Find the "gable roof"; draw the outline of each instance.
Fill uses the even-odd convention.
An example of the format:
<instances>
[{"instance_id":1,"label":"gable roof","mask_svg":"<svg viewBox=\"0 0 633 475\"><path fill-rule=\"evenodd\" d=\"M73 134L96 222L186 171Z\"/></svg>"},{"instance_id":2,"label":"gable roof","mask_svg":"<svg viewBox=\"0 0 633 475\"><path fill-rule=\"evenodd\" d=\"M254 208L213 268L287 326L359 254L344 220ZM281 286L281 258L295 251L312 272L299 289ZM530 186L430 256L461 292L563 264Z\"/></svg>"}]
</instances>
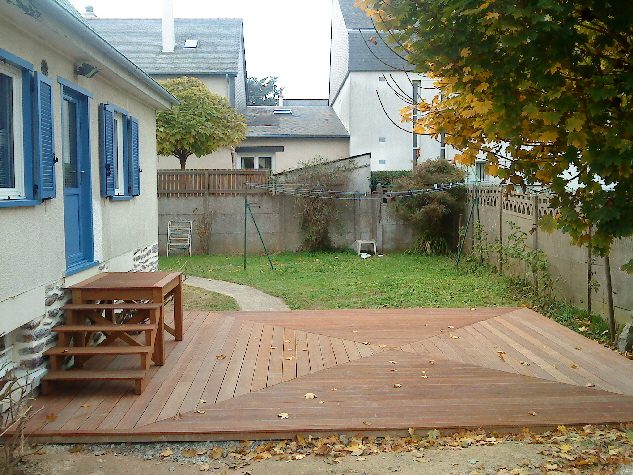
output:
<instances>
[{"instance_id":1,"label":"gable roof","mask_svg":"<svg viewBox=\"0 0 633 475\"><path fill-rule=\"evenodd\" d=\"M263 106L248 106L244 112L248 127L247 138L264 138L268 137L287 138L349 138L349 134L332 108L328 106L293 106L289 107ZM292 114L273 114L275 109L291 110Z\"/></svg>"},{"instance_id":2,"label":"gable roof","mask_svg":"<svg viewBox=\"0 0 633 475\"><path fill-rule=\"evenodd\" d=\"M237 75L243 68L243 23L241 19L174 19L176 45L173 53L162 53L162 19L116 19L92 18L87 20L90 26L122 53L150 75L164 74L169 75L227 75ZM198 48L184 48L185 40L198 40Z\"/></svg>"},{"instance_id":3,"label":"gable roof","mask_svg":"<svg viewBox=\"0 0 633 475\"><path fill-rule=\"evenodd\" d=\"M357 0L338 0L340 5L341 10L345 24L348 29L374 29L374 25L371 18L360 8L353 6Z\"/></svg>"},{"instance_id":4,"label":"gable roof","mask_svg":"<svg viewBox=\"0 0 633 475\"><path fill-rule=\"evenodd\" d=\"M362 30L348 30L349 46L349 56L348 71L398 71L405 70L410 71L414 69L408 63L386 44L386 39L381 32ZM375 46L372 41L376 42Z\"/></svg>"}]
</instances>

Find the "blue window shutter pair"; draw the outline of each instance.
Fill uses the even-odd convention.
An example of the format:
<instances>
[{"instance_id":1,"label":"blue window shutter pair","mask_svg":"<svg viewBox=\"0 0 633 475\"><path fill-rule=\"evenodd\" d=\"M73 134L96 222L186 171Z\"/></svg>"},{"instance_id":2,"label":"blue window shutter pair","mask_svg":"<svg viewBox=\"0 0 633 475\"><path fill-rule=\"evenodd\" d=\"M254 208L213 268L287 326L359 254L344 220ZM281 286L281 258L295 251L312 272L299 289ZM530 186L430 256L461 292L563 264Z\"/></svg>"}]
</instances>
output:
<instances>
[{"instance_id":1,"label":"blue window shutter pair","mask_svg":"<svg viewBox=\"0 0 633 475\"><path fill-rule=\"evenodd\" d=\"M56 197L55 163L53 117L53 89L51 79L38 72L35 72L35 160L37 172L37 198L42 200Z\"/></svg>"},{"instance_id":2,"label":"blue window shutter pair","mask_svg":"<svg viewBox=\"0 0 633 475\"><path fill-rule=\"evenodd\" d=\"M102 197L116 197L116 182L115 177L117 165L116 161L115 138L116 131L115 124L115 114L119 109L109 104L100 104L100 111L101 173ZM139 127L138 120L133 117L124 117L126 129L123 134L125 142L123 149L126 156L122 163L127 169L124 175L128 178L125 186L127 191L126 196L138 196L140 192L140 164L139 141Z\"/></svg>"}]
</instances>

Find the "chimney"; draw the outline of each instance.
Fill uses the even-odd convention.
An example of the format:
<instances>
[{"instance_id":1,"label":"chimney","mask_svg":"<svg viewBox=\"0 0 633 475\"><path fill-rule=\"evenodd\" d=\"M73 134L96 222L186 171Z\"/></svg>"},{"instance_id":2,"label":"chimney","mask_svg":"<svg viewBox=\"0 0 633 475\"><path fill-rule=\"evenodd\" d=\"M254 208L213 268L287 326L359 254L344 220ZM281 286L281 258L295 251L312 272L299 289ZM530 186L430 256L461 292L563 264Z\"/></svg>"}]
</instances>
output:
<instances>
[{"instance_id":1,"label":"chimney","mask_svg":"<svg viewBox=\"0 0 633 475\"><path fill-rule=\"evenodd\" d=\"M284 99L283 94L281 91L279 94L278 101L278 105L279 107L283 107L284 105Z\"/></svg>"},{"instance_id":2,"label":"chimney","mask_svg":"<svg viewBox=\"0 0 633 475\"><path fill-rule=\"evenodd\" d=\"M83 15L84 18L89 19L93 18L97 18L97 17L94 13L94 11L93 6L89 5L86 5L85 8L85 12Z\"/></svg>"},{"instance_id":3,"label":"chimney","mask_svg":"<svg viewBox=\"0 0 633 475\"><path fill-rule=\"evenodd\" d=\"M163 0L162 36L162 52L174 52L175 42L174 16L173 13L173 0Z\"/></svg>"}]
</instances>

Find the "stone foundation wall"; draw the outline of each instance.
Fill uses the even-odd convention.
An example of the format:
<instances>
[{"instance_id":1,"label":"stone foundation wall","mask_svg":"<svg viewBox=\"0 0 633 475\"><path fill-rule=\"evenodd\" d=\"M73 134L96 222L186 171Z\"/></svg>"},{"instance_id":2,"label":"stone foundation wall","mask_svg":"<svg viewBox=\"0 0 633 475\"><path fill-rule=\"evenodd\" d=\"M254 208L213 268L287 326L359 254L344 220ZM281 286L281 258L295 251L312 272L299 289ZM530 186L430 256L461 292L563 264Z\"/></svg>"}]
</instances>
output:
<instances>
[{"instance_id":1,"label":"stone foundation wall","mask_svg":"<svg viewBox=\"0 0 633 475\"><path fill-rule=\"evenodd\" d=\"M133 257L134 265L133 272L153 272L158 271L158 241L148 246L137 250L136 250Z\"/></svg>"}]
</instances>

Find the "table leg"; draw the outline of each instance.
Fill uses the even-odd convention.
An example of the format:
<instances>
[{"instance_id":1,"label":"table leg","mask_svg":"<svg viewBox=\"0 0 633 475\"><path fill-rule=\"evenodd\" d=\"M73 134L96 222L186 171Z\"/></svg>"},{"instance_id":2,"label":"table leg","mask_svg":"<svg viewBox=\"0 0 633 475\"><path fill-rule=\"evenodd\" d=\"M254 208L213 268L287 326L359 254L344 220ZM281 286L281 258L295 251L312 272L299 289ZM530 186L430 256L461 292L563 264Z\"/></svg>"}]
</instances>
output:
<instances>
[{"instance_id":1,"label":"table leg","mask_svg":"<svg viewBox=\"0 0 633 475\"><path fill-rule=\"evenodd\" d=\"M174 295L173 299L174 305L174 321L175 339L179 341L183 340L183 315L182 292L182 279L180 275L178 278L178 285L174 289Z\"/></svg>"},{"instance_id":2,"label":"table leg","mask_svg":"<svg viewBox=\"0 0 633 475\"><path fill-rule=\"evenodd\" d=\"M156 365L164 365L165 359L165 321L164 302L161 290L154 291L153 299L154 303L160 303L162 304L158 310L158 327L156 337L153 359Z\"/></svg>"}]
</instances>

